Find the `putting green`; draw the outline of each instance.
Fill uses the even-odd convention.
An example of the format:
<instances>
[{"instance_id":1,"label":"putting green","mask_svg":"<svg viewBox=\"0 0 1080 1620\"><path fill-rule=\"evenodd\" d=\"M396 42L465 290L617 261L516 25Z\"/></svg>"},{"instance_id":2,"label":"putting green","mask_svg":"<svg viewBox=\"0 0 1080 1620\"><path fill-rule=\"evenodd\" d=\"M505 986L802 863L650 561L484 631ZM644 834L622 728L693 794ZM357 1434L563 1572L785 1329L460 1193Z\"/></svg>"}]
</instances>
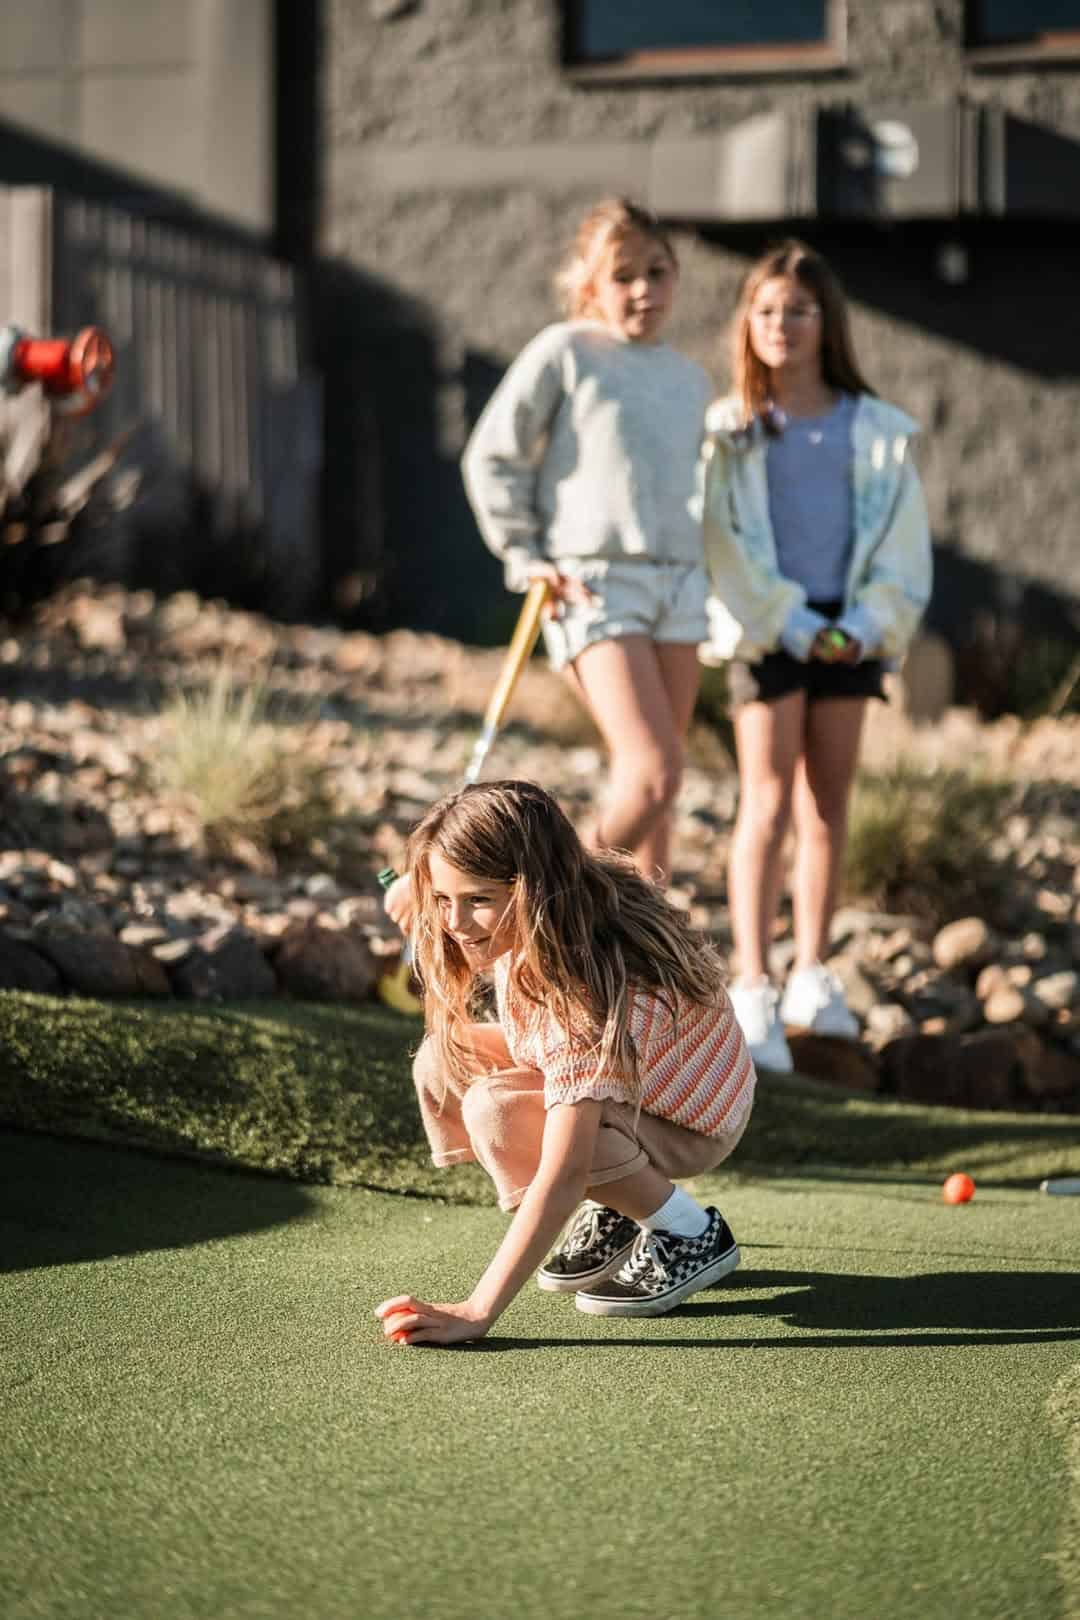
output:
<instances>
[{"instance_id":1,"label":"putting green","mask_svg":"<svg viewBox=\"0 0 1080 1620\"><path fill-rule=\"evenodd\" d=\"M370 1312L376 1300L407 1288L452 1298L468 1287L504 1229L497 1210L239 1174L86 1143L12 1134L0 1138L3 1415L0 1490L8 1507L0 1557L4 1620L467 1620L801 1619L1044 1620L1080 1614L1080 1290L1076 1289L1080 1204L983 1182L970 1206L944 1206L938 1179L816 1173L760 1182L717 1175L696 1186L723 1205L744 1251L740 1272L666 1319L629 1323L585 1317L567 1299L527 1289L484 1343L460 1352L389 1348Z\"/></svg>"}]
</instances>

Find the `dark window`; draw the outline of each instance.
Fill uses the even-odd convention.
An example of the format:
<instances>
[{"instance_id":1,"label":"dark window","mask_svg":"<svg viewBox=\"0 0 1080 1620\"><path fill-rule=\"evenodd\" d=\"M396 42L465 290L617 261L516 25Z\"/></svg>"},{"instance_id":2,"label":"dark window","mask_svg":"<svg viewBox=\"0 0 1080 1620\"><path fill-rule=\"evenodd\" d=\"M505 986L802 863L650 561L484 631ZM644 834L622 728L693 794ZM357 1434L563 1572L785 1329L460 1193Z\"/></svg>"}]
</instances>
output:
<instances>
[{"instance_id":1,"label":"dark window","mask_svg":"<svg viewBox=\"0 0 1080 1620\"><path fill-rule=\"evenodd\" d=\"M827 37L826 0L774 0L765 6L758 0L730 0L720 5L714 0L614 0L581 0L572 6L571 36L578 59L595 60L640 51L691 48L728 49L752 46L802 45L821 44Z\"/></svg>"},{"instance_id":2,"label":"dark window","mask_svg":"<svg viewBox=\"0 0 1080 1620\"><path fill-rule=\"evenodd\" d=\"M1013 46L1054 48L1060 44L1076 45L1080 40L1080 0L968 0L968 43L972 48Z\"/></svg>"},{"instance_id":3,"label":"dark window","mask_svg":"<svg viewBox=\"0 0 1080 1620\"><path fill-rule=\"evenodd\" d=\"M604 73L632 70L651 72L736 71L749 68L838 62L841 57L845 0L565 0L564 55L568 65Z\"/></svg>"}]
</instances>

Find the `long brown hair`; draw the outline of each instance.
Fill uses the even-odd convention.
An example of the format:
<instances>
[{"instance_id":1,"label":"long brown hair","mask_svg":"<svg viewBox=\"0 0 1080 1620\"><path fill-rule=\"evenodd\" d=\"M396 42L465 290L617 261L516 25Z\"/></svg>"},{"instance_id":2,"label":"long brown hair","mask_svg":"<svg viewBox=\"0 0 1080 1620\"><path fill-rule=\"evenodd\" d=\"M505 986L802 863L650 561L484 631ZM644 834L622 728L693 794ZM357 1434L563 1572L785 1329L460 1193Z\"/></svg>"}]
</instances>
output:
<instances>
[{"instance_id":1,"label":"long brown hair","mask_svg":"<svg viewBox=\"0 0 1080 1620\"><path fill-rule=\"evenodd\" d=\"M821 360L823 380L832 388L852 394L875 392L864 379L856 359L850 331L846 299L838 278L821 255L799 239L788 238L770 249L747 271L741 286L732 329L732 370L734 391L741 404L744 424L763 414L770 401L769 368L755 355L750 338L750 313L758 291L768 280L786 276L795 279L820 307L822 320Z\"/></svg>"},{"instance_id":2,"label":"long brown hair","mask_svg":"<svg viewBox=\"0 0 1080 1620\"><path fill-rule=\"evenodd\" d=\"M625 197L614 197L602 200L590 208L579 224L569 254L555 278L556 290L565 311L572 319L587 316L592 308L591 285L601 254L612 245L634 235L640 235L656 243L668 257L677 272L678 260L671 236L657 217L649 210Z\"/></svg>"},{"instance_id":3,"label":"long brown hair","mask_svg":"<svg viewBox=\"0 0 1080 1620\"><path fill-rule=\"evenodd\" d=\"M636 987L650 987L662 995L674 1014L678 996L706 1005L718 998L724 984L721 964L713 947L624 854L587 852L565 814L545 791L531 782L510 780L467 787L434 805L408 840L408 865L416 901L412 934L415 969L423 987L426 1024L444 1072L466 1079L476 1063L464 1037L474 976L461 950L444 928L432 890L429 861L433 852L470 877L511 886L510 909L514 935L510 979L514 993L537 1008L550 1009L575 1045L580 1041L599 1064L614 1063L636 1089L638 1081L637 1055L629 1031L630 1003Z\"/></svg>"}]
</instances>

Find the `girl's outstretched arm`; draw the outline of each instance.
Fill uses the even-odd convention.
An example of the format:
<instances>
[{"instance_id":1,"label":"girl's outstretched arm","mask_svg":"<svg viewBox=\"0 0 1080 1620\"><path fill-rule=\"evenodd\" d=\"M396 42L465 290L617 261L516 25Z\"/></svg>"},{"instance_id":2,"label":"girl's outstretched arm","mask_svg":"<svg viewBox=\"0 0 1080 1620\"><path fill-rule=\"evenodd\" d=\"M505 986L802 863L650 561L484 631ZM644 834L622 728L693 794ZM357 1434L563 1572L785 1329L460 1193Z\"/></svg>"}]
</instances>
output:
<instances>
[{"instance_id":1,"label":"girl's outstretched arm","mask_svg":"<svg viewBox=\"0 0 1080 1620\"><path fill-rule=\"evenodd\" d=\"M406 1293L383 1301L375 1310L380 1319L393 1315L395 1333L407 1333L407 1343L448 1345L483 1337L546 1257L557 1236L584 1196L603 1104L593 1099L556 1105L547 1111L540 1164L492 1261L467 1300L457 1303L431 1304Z\"/></svg>"}]
</instances>

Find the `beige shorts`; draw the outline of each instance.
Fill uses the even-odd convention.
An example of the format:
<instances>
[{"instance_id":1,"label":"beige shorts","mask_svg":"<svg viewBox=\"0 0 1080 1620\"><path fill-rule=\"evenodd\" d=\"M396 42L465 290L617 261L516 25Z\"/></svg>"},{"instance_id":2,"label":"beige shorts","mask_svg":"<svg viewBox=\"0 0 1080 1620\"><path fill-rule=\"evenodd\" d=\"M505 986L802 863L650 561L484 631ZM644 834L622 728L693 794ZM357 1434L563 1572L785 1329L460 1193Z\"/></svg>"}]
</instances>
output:
<instances>
[{"instance_id":1,"label":"beige shorts","mask_svg":"<svg viewBox=\"0 0 1080 1620\"><path fill-rule=\"evenodd\" d=\"M538 1169L546 1116L543 1077L537 1070L519 1068L498 1071L465 1084L442 1081L429 1043L422 1044L413 1071L421 1115L435 1165L443 1166L478 1161L494 1181L501 1209L515 1209ZM649 1165L672 1180L690 1178L715 1168L734 1151L749 1119L747 1112L733 1132L723 1136L705 1136L620 1102L604 1101L587 1187L591 1190L619 1180Z\"/></svg>"},{"instance_id":2,"label":"beige shorts","mask_svg":"<svg viewBox=\"0 0 1080 1620\"><path fill-rule=\"evenodd\" d=\"M545 619L542 634L552 667L557 670L573 662L588 645L640 634L656 642L700 644L709 636L704 603L709 590L705 568L700 564L668 563L614 559L559 559L554 559L561 572L585 581L595 597L588 605L564 604L558 618Z\"/></svg>"}]
</instances>

